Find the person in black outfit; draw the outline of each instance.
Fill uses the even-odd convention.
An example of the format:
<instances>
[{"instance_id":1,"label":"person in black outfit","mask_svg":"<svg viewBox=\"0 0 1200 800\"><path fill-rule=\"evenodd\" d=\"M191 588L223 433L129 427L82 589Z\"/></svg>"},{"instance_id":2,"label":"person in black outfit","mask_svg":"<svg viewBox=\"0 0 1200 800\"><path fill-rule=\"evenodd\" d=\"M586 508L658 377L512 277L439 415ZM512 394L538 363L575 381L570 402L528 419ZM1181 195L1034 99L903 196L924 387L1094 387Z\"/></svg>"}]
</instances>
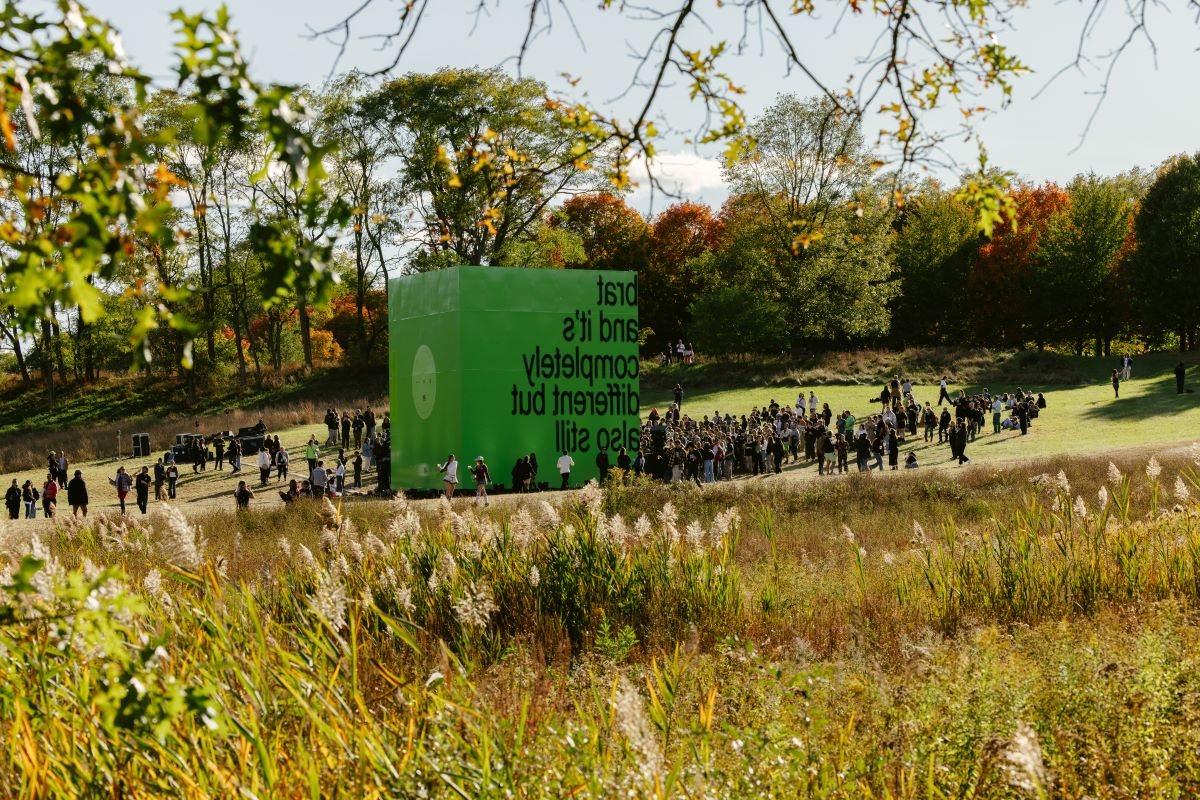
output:
<instances>
[{"instance_id":1,"label":"person in black outfit","mask_svg":"<svg viewBox=\"0 0 1200 800\"><path fill-rule=\"evenodd\" d=\"M1185 393L1184 384L1186 369L1184 364L1181 360L1174 369L1174 373L1176 381L1177 394L1181 394Z\"/></svg>"},{"instance_id":2,"label":"person in black outfit","mask_svg":"<svg viewBox=\"0 0 1200 800\"><path fill-rule=\"evenodd\" d=\"M779 437L775 437L771 444L771 449L774 465L774 472L779 475L782 471L782 466L785 454L785 450L782 441Z\"/></svg>"},{"instance_id":3,"label":"person in black outfit","mask_svg":"<svg viewBox=\"0 0 1200 800\"><path fill-rule=\"evenodd\" d=\"M530 487L532 491L537 491L538 488L537 483L538 463L536 454L531 452L527 457L527 461L530 471Z\"/></svg>"},{"instance_id":4,"label":"person in black outfit","mask_svg":"<svg viewBox=\"0 0 1200 800\"><path fill-rule=\"evenodd\" d=\"M948 409L943 408L939 420L938 430L939 436L938 443L942 443L948 440L949 436L952 419Z\"/></svg>"},{"instance_id":5,"label":"person in black outfit","mask_svg":"<svg viewBox=\"0 0 1200 800\"><path fill-rule=\"evenodd\" d=\"M166 469L161 458L159 458L154 466L154 479L155 497L157 501L163 500L163 489L166 479Z\"/></svg>"},{"instance_id":6,"label":"person in black outfit","mask_svg":"<svg viewBox=\"0 0 1200 800\"><path fill-rule=\"evenodd\" d=\"M960 422L957 428L957 457L959 465L969 463L969 458L964 454L967 446L967 433L965 423Z\"/></svg>"},{"instance_id":7,"label":"person in black outfit","mask_svg":"<svg viewBox=\"0 0 1200 800\"><path fill-rule=\"evenodd\" d=\"M214 438L215 458L215 469L224 471L225 447L225 442L223 437L219 436Z\"/></svg>"},{"instance_id":8,"label":"person in black outfit","mask_svg":"<svg viewBox=\"0 0 1200 800\"><path fill-rule=\"evenodd\" d=\"M9 514L9 519L15 520L19 518L22 500L22 492L18 485L18 481L14 478L11 485L6 493L5 500L5 504Z\"/></svg>"},{"instance_id":9,"label":"person in black outfit","mask_svg":"<svg viewBox=\"0 0 1200 800\"><path fill-rule=\"evenodd\" d=\"M620 447L617 458L617 467L628 474L632 469L632 461L627 453L627 449L624 447Z\"/></svg>"},{"instance_id":10,"label":"person in black outfit","mask_svg":"<svg viewBox=\"0 0 1200 800\"><path fill-rule=\"evenodd\" d=\"M895 429L890 429L887 438L889 465L893 471L898 469L899 442Z\"/></svg>"},{"instance_id":11,"label":"person in black outfit","mask_svg":"<svg viewBox=\"0 0 1200 800\"><path fill-rule=\"evenodd\" d=\"M1016 409L1021 435L1027 435L1029 426L1029 413L1027 403L1021 402L1017 405Z\"/></svg>"},{"instance_id":12,"label":"person in black outfit","mask_svg":"<svg viewBox=\"0 0 1200 800\"><path fill-rule=\"evenodd\" d=\"M135 481L136 501L139 509L144 516L148 510L149 492L152 480L149 471L148 467L143 466L141 470L136 477Z\"/></svg>"},{"instance_id":13,"label":"person in black outfit","mask_svg":"<svg viewBox=\"0 0 1200 800\"><path fill-rule=\"evenodd\" d=\"M855 442L855 446L858 471L863 472L869 471L869 463L871 446L866 433L864 432L858 436Z\"/></svg>"},{"instance_id":14,"label":"person in black outfit","mask_svg":"<svg viewBox=\"0 0 1200 800\"><path fill-rule=\"evenodd\" d=\"M378 478L378 492L385 494L391 494L390 478L390 436L383 436L373 451L376 459L376 470ZM388 419L385 415L384 424L388 424Z\"/></svg>"},{"instance_id":15,"label":"person in black outfit","mask_svg":"<svg viewBox=\"0 0 1200 800\"><path fill-rule=\"evenodd\" d=\"M681 410L684 393L680 384L677 383L673 389L675 405Z\"/></svg>"},{"instance_id":16,"label":"person in black outfit","mask_svg":"<svg viewBox=\"0 0 1200 800\"><path fill-rule=\"evenodd\" d=\"M87 488L80 470L75 470L73 478L67 483L67 500L72 509L73 516L78 516L80 511L82 511L83 517L87 516L89 500Z\"/></svg>"},{"instance_id":17,"label":"person in black outfit","mask_svg":"<svg viewBox=\"0 0 1200 800\"><path fill-rule=\"evenodd\" d=\"M606 481L611 468L611 464L606 450L600 450L597 455L595 462L599 472L599 479L601 483Z\"/></svg>"},{"instance_id":18,"label":"person in black outfit","mask_svg":"<svg viewBox=\"0 0 1200 800\"><path fill-rule=\"evenodd\" d=\"M241 447L238 439L233 439L229 445L228 453L233 472L240 472Z\"/></svg>"},{"instance_id":19,"label":"person in black outfit","mask_svg":"<svg viewBox=\"0 0 1200 800\"><path fill-rule=\"evenodd\" d=\"M245 511L249 510L249 502L254 498L254 494L245 481L239 481L238 487L234 493L235 497L236 507L237 511Z\"/></svg>"}]
</instances>

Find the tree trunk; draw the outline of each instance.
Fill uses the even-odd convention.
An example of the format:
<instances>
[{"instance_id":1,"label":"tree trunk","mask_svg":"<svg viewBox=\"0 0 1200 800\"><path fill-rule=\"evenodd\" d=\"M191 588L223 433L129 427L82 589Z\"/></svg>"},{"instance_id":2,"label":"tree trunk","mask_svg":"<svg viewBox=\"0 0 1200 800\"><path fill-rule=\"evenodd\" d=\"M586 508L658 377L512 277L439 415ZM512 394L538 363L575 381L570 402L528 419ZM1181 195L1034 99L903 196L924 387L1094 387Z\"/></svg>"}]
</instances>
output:
<instances>
[{"instance_id":1,"label":"tree trunk","mask_svg":"<svg viewBox=\"0 0 1200 800\"><path fill-rule=\"evenodd\" d=\"M246 379L246 360L243 348L242 326L241 322L243 309L233 278L229 251L228 240L227 238L223 261L224 271L230 296L232 325L235 341L235 347L237 358L239 385L244 384Z\"/></svg>"},{"instance_id":2,"label":"tree trunk","mask_svg":"<svg viewBox=\"0 0 1200 800\"><path fill-rule=\"evenodd\" d=\"M52 354L52 326L49 320L42 319L42 362L43 376L45 384L46 402L53 405L55 400L54 364Z\"/></svg>"},{"instance_id":3,"label":"tree trunk","mask_svg":"<svg viewBox=\"0 0 1200 800\"><path fill-rule=\"evenodd\" d=\"M368 363L370 344L367 340L365 320L366 270L363 259L363 243L362 226L361 222L355 226L355 246L357 282L355 296L357 323L357 331L361 361L364 365Z\"/></svg>"},{"instance_id":4,"label":"tree trunk","mask_svg":"<svg viewBox=\"0 0 1200 800\"><path fill-rule=\"evenodd\" d=\"M51 322L53 352L55 365L61 382L65 383L67 379L64 356L63 354L61 330L56 317L54 317ZM56 311L57 303L51 307Z\"/></svg>"},{"instance_id":5,"label":"tree trunk","mask_svg":"<svg viewBox=\"0 0 1200 800\"><path fill-rule=\"evenodd\" d=\"M298 297L298 304L300 331L302 343L305 370L310 373L313 369L313 362L311 338L311 324L307 304L306 292L301 291Z\"/></svg>"},{"instance_id":6,"label":"tree trunk","mask_svg":"<svg viewBox=\"0 0 1200 800\"><path fill-rule=\"evenodd\" d=\"M20 336L16 329L10 329L6 326L0 326L0 330L2 330L10 341L22 380L23 384L28 386L31 382L28 366L26 362L20 340Z\"/></svg>"}]
</instances>

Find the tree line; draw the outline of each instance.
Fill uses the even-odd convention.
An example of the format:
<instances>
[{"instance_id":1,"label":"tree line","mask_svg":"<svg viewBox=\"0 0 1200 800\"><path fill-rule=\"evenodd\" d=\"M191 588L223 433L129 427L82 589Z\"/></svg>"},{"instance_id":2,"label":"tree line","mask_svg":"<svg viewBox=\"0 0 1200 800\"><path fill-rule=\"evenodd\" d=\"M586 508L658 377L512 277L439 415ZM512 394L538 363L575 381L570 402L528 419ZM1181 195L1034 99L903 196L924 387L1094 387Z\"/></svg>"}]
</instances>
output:
<instances>
[{"instance_id":1,"label":"tree line","mask_svg":"<svg viewBox=\"0 0 1200 800\"><path fill-rule=\"evenodd\" d=\"M718 209L681 199L649 219L630 206L603 164L617 153L585 149L542 83L496 70L454 69L381 80L353 72L294 95L297 107L235 110L258 123L213 130L186 90L139 91L137 82L76 55L81 95L135 111L147 144L144 163L158 165L146 188L162 195L157 226L130 225L116 258L103 269L74 269L72 292L84 286L102 314L45 293L49 310L30 326L24 306L11 302L0 313L1 359L25 381L87 380L136 364L194 379L232 369L243 382L328 361L386 363L388 276L468 264L539 268L635 269L648 355L680 337L713 354L786 353L869 344L962 344L1109 352L1115 339L1193 349L1200 320L1200 158L1181 156L1152 171L1080 176L1065 186L1017 183L1006 199L1018 213L981 232L973 177L951 186L929 181L900 189L864 136L858 120L827 100L784 95L748 126L755 147L739 151L724 165L731 197ZM51 125L57 105L47 103L8 119L0 169L10 183L21 175L38 188L0 196L8 219L56 231L53 215L75 213L80 202L63 202L61 176L79 164L80 136L39 137L37 124ZM285 170L271 129L279 117L319 154L320 169ZM4 275L6 300L22 292L10 246Z\"/></svg>"}]
</instances>

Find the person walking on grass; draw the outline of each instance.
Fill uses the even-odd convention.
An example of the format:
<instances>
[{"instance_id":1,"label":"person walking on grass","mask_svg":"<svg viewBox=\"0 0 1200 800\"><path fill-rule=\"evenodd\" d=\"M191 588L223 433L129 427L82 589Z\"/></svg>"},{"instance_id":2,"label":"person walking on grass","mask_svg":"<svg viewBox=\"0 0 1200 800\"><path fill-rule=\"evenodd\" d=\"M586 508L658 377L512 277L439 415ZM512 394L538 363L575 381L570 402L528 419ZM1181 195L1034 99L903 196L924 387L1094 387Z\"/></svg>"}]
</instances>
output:
<instances>
[{"instance_id":1,"label":"person walking on grass","mask_svg":"<svg viewBox=\"0 0 1200 800\"><path fill-rule=\"evenodd\" d=\"M356 452L351 462L353 469L353 476L354 484L353 488L357 490L362 488L362 484L361 480L362 476L363 457L361 452Z\"/></svg>"},{"instance_id":2,"label":"person walking on grass","mask_svg":"<svg viewBox=\"0 0 1200 800\"><path fill-rule=\"evenodd\" d=\"M235 495L236 507L238 511L248 511L250 502L255 497L252 491L247 485L246 481L240 480L234 495Z\"/></svg>"},{"instance_id":3,"label":"person walking on grass","mask_svg":"<svg viewBox=\"0 0 1200 800\"><path fill-rule=\"evenodd\" d=\"M1114 369L1111 375L1111 384L1114 391L1114 398L1119 400L1119 388L1121 379L1118 370Z\"/></svg>"},{"instance_id":4,"label":"person walking on grass","mask_svg":"<svg viewBox=\"0 0 1200 800\"><path fill-rule=\"evenodd\" d=\"M25 510L25 519L36 519L37 511L37 501L39 497L38 491L34 486L31 480L28 480L23 484L21 492Z\"/></svg>"},{"instance_id":5,"label":"person walking on grass","mask_svg":"<svg viewBox=\"0 0 1200 800\"><path fill-rule=\"evenodd\" d=\"M315 435L311 435L305 447L305 457L307 461L310 475L316 469L319 452L319 446L318 441Z\"/></svg>"},{"instance_id":6,"label":"person walking on grass","mask_svg":"<svg viewBox=\"0 0 1200 800\"><path fill-rule=\"evenodd\" d=\"M334 474L334 484L336 488L336 492L339 497L344 495L346 463L344 458L338 458Z\"/></svg>"},{"instance_id":7,"label":"person walking on grass","mask_svg":"<svg viewBox=\"0 0 1200 800\"><path fill-rule=\"evenodd\" d=\"M1122 357L1122 380L1127 381L1131 379L1132 358L1128 353Z\"/></svg>"},{"instance_id":8,"label":"person walking on grass","mask_svg":"<svg viewBox=\"0 0 1200 800\"><path fill-rule=\"evenodd\" d=\"M268 448L264 447L259 450L257 455L260 474L260 485L265 486L268 484L272 461L271 455Z\"/></svg>"},{"instance_id":9,"label":"person walking on grass","mask_svg":"<svg viewBox=\"0 0 1200 800\"><path fill-rule=\"evenodd\" d=\"M67 483L67 500L72 509L73 516L77 518L82 510L82 517L87 518L89 500L87 488L80 470L75 470L74 477Z\"/></svg>"},{"instance_id":10,"label":"person walking on grass","mask_svg":"<svg viewBox=\"0 0 1200 800\"><path fill-rule=\"evenodd\" d=\"M114 478L109 479L109 484L115 487L118 497L120 510L122 514L126 513L125 501L132 485L132 479L126 470L124 466L120 466Z\"/></svg>"},{"instance_id":11,"label":"person walking on grass","mask_svg":"<svg viewBox=\"0 0 1200 800\"><path fill-rule=\"evenodd\" d=\"M557 461L557 467L561 477L560 491L569 489L570 473L575 463L569 455L567 450L563 450L561 455Z\"/></svg>"},{"instance_id":12,"label":"person walking on grass","mask_svg":"<svg viewBox=\"0 0 1200 800\"><path fill-rule=\"evenodd\" d=\"M163 501L163 487L166 480L166 469L161 458L159 458L154 466L154 479L155 501Z\"/></svg>"},{"instance_id":13,"label":"person walking on grass","mask_svg":"<svg viewBox=\"0 0 1200 800\"><path fill-rule=\"evenodd\" d=\"M223 436L217 435L213 440L215 452L215 470L224 471L225 455L225 442Z\"/></svg>"},{"instance_id":14,"label":"person walking on grass","mask_svg":"<svg viewBox=\"0 0 1200 800\"><path fill-rule=\"evenodd\" d=\"M454 455L451 453L444 464L438 464L438 471L445 474L443 478L445 496L447 500L452 500L457 482L457 471L458 465Z\"/></svg>"},{"instance_id":15,"label":"person walking on grass","mask_svg":"<svg viewBox=\"0 0 1200 800\"><path fill-rule=\"evenodd\" d=\"M1186 368L1183 362L1181 360L1174 369L1174 373L1176 381L1177 394L1184 394L1185 392L1184 384L1186 372Z\"/></svg>"},{"instance_id":16,"label":"person walking on grass","mask_svg":"<svg viewBox=\"0 0 1200 800\"><path fill-rule=\"evenodd\" d=\"M137 475L135 479L135 484L136 502L140 512L144 515L148 513L149 491L152 480L149 471L149 467L143 466L141 470Z\"/></svg>"},{"instance_id":17,"label":"person walking on grass","mask_svg":"<svg viewBox=\"0 0 1200 800\"><path fill-rule=\"evenodd\" d=\"M47 479L44 484L42 494L42 499L44 514L45 518L54 518L56 515L57 496L59 491L59 485L57 481L57 475L53 472L47 473Z\"/></svg>"},{"instance_id":18,"label":"person walking on grass","mask_svg":"<svg viewBox=\"0 0 1200 800\"><path fill-rule=\"evenodd\" d=\"M277 473L277 479L281 481L286 481L288 477L290 457L286 448L280 446L274 457L274 461Z\"/></svg>"},{"instance_id":19,"label":"person walking on grass","mask_svg":"<svg viewBox=\"0 0 1200 800\"><path fill-rule=\"evenodd\" d=\"M944 374L939 383L939 393L938 404L939 406L943 405L943 402L952 403L951 398L947 390L948 388L948 379Z\"/></svg>"},{"instance_id":20,"label":"person walking on grass","mask_svg":"<svg viewBox=\"0 0 1200 800\"><path fill-rule=\"evenodd\" d=\"M489 502L487 492L487 485L491 482L490 473L486 464L483 456L478 456L473 467L470 469L476 485L475 502L477 506L481 498L484 506L488 506Z\"/></svg>"},{"instance_id":21,"label":"person walking on grass","mask_svg":"<svg viewBox=\"0 0 1200 800\"><path fill-rule=\"evenodd\" d=\"M10 520L14 520L19 519L22 500L22 492L15 477L5 495L5 504Z\"/></svg>"},{"instance_id":22,"label":"person walking on grass","mask_svg":"<svg viewBox=\"0 0 1200 800\"><path fill-rule=\"evenodd\" d=\"M166 467L166 476L168 491L168 498L172 500L176 499L176 488L179 476L179 471L176 464L173 462Z\"/></svg>"}]
</instances>

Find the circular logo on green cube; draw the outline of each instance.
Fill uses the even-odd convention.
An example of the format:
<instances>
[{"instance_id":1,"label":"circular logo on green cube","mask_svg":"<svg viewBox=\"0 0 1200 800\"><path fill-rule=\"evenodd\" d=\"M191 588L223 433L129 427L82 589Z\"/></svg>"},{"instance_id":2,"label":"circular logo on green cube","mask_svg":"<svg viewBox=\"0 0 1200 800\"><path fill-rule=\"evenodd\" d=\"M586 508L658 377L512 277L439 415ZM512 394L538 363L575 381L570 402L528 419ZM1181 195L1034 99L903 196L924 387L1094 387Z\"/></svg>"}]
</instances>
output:
<instances>
[{"instance_id":1,"label":"circular logo on green cube","mask_svg":"<svg viewBox=\"0 0 1200 800\"><path fill-rule=\"evenodd\" d=\"M428 346L423 344L417 350L414 357L411 374L412 384L412 395L415 409L418 416L422 419L428 419L432 413L435 404L437 385L436 364L433 353Z\"/></svg>"}]
</instances>

